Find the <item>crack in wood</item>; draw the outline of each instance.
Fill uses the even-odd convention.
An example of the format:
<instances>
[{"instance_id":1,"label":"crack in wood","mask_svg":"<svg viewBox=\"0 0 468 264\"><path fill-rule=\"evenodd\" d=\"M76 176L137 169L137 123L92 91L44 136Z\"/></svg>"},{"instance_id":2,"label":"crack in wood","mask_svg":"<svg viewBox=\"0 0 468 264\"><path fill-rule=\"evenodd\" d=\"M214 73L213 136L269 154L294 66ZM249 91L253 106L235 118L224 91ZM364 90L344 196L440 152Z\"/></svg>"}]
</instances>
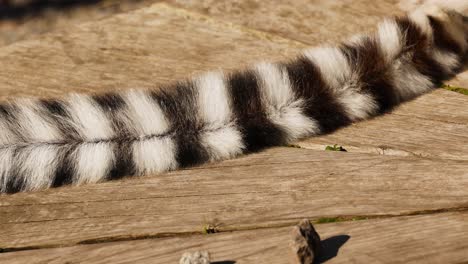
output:
<instances>
[{"instance_id":1,"label":"crack in wood","mask_svg":"<svg viewBox=\"0 0 468 264\"><path fill-rule=\"evenodd\" d=\"M339 216L315 217L311 218L307 217L300 217L278 224L266 224L258 226L252 226L223 228L219 228L217 233L221 233L257 230L271 228L293 227L300 219L311 219L311 222L315 225L334 223L340 222L361 221L380 219L384 219L400 217L408 217L426 215L432 215L452 212L468 212L468 205L462 207L446 208L427 210L412 211L404 213L398 214L366 215L353 215ZM31 250L66 247L77 245L95 244L127 241L164 238L182 237L186 237L194 235L204 235L203 231L193 231L189 232L172 232L132 236L132 235L105 237L98 238L79 241L75 243L63 244L50 244L34 246L20 247L12 247L0 248L0 254L9 252L13 252ZM321 221L322 218L332 219L332 221Z\"/></svg>"}]
</instances>

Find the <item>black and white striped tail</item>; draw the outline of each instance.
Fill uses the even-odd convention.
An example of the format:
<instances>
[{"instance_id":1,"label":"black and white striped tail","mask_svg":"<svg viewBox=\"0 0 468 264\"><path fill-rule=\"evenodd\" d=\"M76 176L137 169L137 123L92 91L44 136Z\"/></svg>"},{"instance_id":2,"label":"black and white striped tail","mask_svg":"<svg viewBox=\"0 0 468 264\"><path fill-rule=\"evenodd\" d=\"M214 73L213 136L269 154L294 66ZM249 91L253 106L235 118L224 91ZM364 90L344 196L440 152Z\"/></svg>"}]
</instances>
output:
<instances>
[{"instance_id":1,"label":"black and white striped tail","mask_svg":"<svg viewBox=\"0 0 468 264\"><path fill-rule=\"evenodd\" d=\"M97 95L84 95L74 94L62 99L45 100L37 99L19 99L0 104L0 192L30 191L70 184L92 183L134 175L153 174L206 162L226 159L270 146L283 145L298 139L329 132L356 121L366 119L389 110L396 105L433 89L458 70L467 50L468 20L458 13L436 9L420 9L405 17L385 20L374 35L357 36L339 46L314 48L305 51L298 57L286 63L261 63L247 70L231 73L214 72L158 90L135 90Z\"/></svg>"}]
</instances>

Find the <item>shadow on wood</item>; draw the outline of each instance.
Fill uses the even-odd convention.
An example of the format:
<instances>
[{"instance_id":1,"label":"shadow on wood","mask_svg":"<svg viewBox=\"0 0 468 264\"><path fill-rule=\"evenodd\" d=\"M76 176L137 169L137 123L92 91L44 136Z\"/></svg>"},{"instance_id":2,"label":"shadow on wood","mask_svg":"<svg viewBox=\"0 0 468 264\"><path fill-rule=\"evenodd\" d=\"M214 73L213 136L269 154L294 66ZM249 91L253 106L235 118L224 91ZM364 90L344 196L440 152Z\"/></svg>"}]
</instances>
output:
<instances>
[{"instance_id":1,"label":"shadow on wood","mask_svg":"<svg viewBox=\"0 0 468 264\"><path fill-rule=\"evenodd\" d=\"M350 239L350 235L338 235L323 240L321 241L322 247L322 251L316 263L323 263L337 256L340 248Z\"/></svg>"},{"instance_id":2,"label":"shadow on wood","mask_svg":"<svg viewBox=\"0 0 468 264\"><path fill-rule=\"evenodd\" d=\"M52 9L61 10L78 6L91 5L96 4L102 0L69 0L65 1L61 0L56 0L52 1L48 0L39 0L21 1L18 3L11 1L6 0L4 1L0 1L0 20L10 19L14 19L23 18L27 16L35 16L41 14L44 10L48 9Z\"/></svg>"}]
</instances>

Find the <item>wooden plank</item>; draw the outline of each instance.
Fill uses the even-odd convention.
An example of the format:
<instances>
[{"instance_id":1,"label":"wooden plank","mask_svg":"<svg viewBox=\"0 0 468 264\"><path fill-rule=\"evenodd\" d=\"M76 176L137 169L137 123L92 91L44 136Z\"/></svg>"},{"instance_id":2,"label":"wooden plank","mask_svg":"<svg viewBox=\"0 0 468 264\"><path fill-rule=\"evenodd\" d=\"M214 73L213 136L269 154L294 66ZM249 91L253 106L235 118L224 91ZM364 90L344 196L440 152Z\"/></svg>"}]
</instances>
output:
<instances>
[{"instance_id":1,"label":"wooden plank","mask_svg":"<svg viewBox=\"0 0 468 264\"><path fill-rule=\"evenodd\" d=\"M384 156L309 150L293 148L277 148L232 160L187 170L183 170L157 176L135 178L74 188L66 187L48 191L0 196L0 248L16 248L67 245L105 239L163 236L167 234L201 232L206 224L216 225L219 230L234 230L290 224L304 217L313 218L342 215L398 215L418 211L468 207L468 165L467 161L436 160L391 156Z\"/></svg>"},{"instance_id":2,"label":"wooden plank","mask_svg":"<svg viewBox=\"0 0 468 264\"><path fill-rule=\"evenodd\" d=\"M326 263L459 263L468 261L468 212L461 213L447 213L428 215L324 224L315 226L322 238L325 249L325 255L321 260L330 260ZM284 227L222 233L209 235L198 235L183 237L152 239L84 245L62 248L15 252L0 254L0 262L20 264L25 263L47 263L51 264L72 263L176 263L185 251L192 252L198 250L207 250L211 252L212 260L228 263L263 263L280 264L289 263L289 247L291 227Z\"/></svg>"},{"instance_id":3,"label":"wooden plank","mask_svg":"<svg viewBox=\"0 0 468 264\"><path fill-rule=\"evenodd\" d=\"M39 39L17 43L0 49L0 100L12 96L56 96L72 91L87 92L142 87L154 87L198 73L218 69L237 69L259 60L268 59L275 60L293 55L301 45L279 37L272 37L231 25L227 25L203 16L170 7L165 4L156 4L151 7L113 17L105 20L79 25L66 32L61 32Z\"/></svg>"},{"instance_id":4,"label":"wooden plank","mask_svg":"<svg viewBox=\"0 0 468 264\"><path fill-rule=\"evenodd\" d=\"M383 0L379 1L367 0L350 1L346 0L303 0L269 1L236 0L230 1L195 0L165 0L173 5L181 7L213 17L219 20L241 25L308 44L315 45L341 40L353 34L371 30L385 16L403 14L397 6L398 0Z\"/></svg>"},{"instance_id":5,"label":"wooden plank","mask_svg":"<svg viewBox=\"0 0 468 264\"><path fill-rule=\"evenodd\" d=\"M36 4L26 4L22 3L21 5L11 6L12 0L8 1L10 5L7 8L2 0L2 14L12 13L16 13L17 18L2 17L0 20L0 46L4 46L19 41L36 38L44 33L66 29L72 25L89 21L96 21L117 13L126 12L151 5L159 0L144 0L96 1L87 3L75 1L70 5L65 7L59 3L61 1L37 1L27 0L30 2L36 2ZM63 2L71 2L67 0Z\"/></svg>"},{"instance_id":6,"label":"wooden plank","mask_svg":"<svg viewBox=\"0 0 468 264\"><path fill-rule=\"evenodd\" d=\"M298 143L303 148L324 150L327 145L341 145L350 152L405 156L415 156L433 158L468 160L468 145L462 142L468 142L468 100L468 96L440 89L430 94L425 95L411 102L402 105L392 113L368 121L357 123L331 134L319 137L314 137Z\"/></svg>"},{"instance_id":7,"label":"wooden plank","mask_svg":"<svg viewBox=\"0 0 468 264\"><path fill-rule=\"evenodd\" d=\"M347 1L317 1L313 3L297 0L290 3L263 3L255 8L249 8L248 1L232 1L207 4L200 1L177 1L178 5L213 16L215 19L192 12L172 8L164 4L159 4L131 13L121 15L98 22L89 23L73 27L67 33L59 32L44 38L24 42L0 49L0 100L12 96L53 96L72 91L86 92L139 87L154 87L204 71L216 69L237 69L259 60L276 60L296 54L300 48L307 47L302 43L267 34L225 22L230 21L248 26L258 25L260 29L274 33L273 29L280 29L289 34L283 36L295 39L295 35L315 38L307 42L314 45L368 29L376 23L384 14L400 12L394 8L396 0L388 0L379 2L364 0L351 3ZM286 15L294 11L301 14ZM242 14L235 11L244 8Z\"/></svg>"}]
</instances>

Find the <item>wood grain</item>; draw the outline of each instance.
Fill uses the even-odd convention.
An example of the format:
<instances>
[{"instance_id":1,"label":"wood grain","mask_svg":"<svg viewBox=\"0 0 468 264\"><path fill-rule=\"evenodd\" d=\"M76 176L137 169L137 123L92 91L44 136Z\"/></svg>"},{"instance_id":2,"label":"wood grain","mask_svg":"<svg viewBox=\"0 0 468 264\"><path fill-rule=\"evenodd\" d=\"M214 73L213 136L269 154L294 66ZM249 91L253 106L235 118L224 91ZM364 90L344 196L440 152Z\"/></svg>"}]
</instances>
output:
<instances>
[{"instance_id":1,"label":"wood grain","mask_svg":"<svg viewBox=\"0 0 468 264\"><path fill-rule=\"evenodd\" d=\"M211 0L165 0L171 4L201 13L223 21L227 21L294 40L311 45L319 45L341 41L354 34L375 30L376 25L385 17L397 15L401 15L405 12L400 9L399 3L404 1L392 0L371 1L367 0L337 0L333 1L323 0L286 0L278 1L244 0L223 1ZM468 62L467 60L465 70L447 83L458 87L468 87ZM414 1L406 1L407 2L414 3Z\"/></svg>"},{"instance_id":2,"label":"wood grain","mask_svg":"<svg viewBox=\"0 0 468 264\"><path fill-rule=\"evenodd\" d=\"M468 239L468 212L417 216L335 223L316 225L317 230L321 236L325 249L325 255L321 260L330 260L326 263L459 263L468 261ZM51 264L78 263L113 263L117 264L130 263L176 263L184 252L193 252L197 250L209 250L213 261L234 261L238 264L247 263L283 264L290 262L289 247L291 227L285 227L221 233L208 235L197 235L185 237L152 239L84 245L63 248L35 250L0 254L0 263L31 264L47 263Z\"/></svg>"},{"instance_id":3,"label":"wood grain","mask_svg":"<svg viewBox=\"0 0 468 264\"><path fill-rule=\"evenodd\" d=\"M403 15L404 11L400 8L399 3L405 1L393 0L382 0L378 1L362 0L337 0L333 1L325 0L286 0L278 1L244 0L221 1L213 0L164 0L172 5L203 14L222 21L227 21L235 24L265 32L313 46L341 41L355 34L373 31L378 23L385 17ZM457 86L468 87L468 64L465 70L447 83Z\"/></svg>"},{"instance_id":4,"label":"wood grain","mask_svg":"<svg viewBox=\"0 0 468 264\"><path fill-rule=\"evenodd\" d=\"M216 259L235 258L246 263L284 263L284 251L279 250L278 241L285 241L289 227L227 233L227 231L289 226L301 219L340 216L387 216L411 214L422 211L465 210L468 206L468 198L467 123L466 97L445 91L436 91L401 107L391 114L341 130L335 134L299 143L302 147L323 149L325 145L340 144L350 149L350 153L343 153L293 148L277 148L233 160L165 174L72 188L68 187L33 193L0 196L0 249L18 249L65 246L81 243L98 243L91 245L0 254L0 260L13 262L30 261L32 256L37 257L37 263L82 263L134 262L145 263L174 263L184 250L194 250L199 246L213 247ZM262 59L277 60L292 56L307 43L316 44L327 39L334 41L348 34L367 29L385 14L400 11L392 10L395 1L313 1L297 0L276 4L272 1L259 6L257 1L240 0L231 2L189 1L171 1L171 5L182 7L186 10L163 4L97 22L80 25L39 39L18 43L0 50L0 100L13 96L57 96L70 92L92 92L139 87L145 88L158 86L202 72L219 68L233 70ZM462 213L320 225L320 230L326 237L344 234L352 236L333 261L341 262L400 262L435 261L466 261L466 213ZM213 236L194 236L208 224L225 233ZM155 238L128 242L100 243L111 240L125 240ZM168 235L186 237L172 238L159 238Z\"/></svg>"},{"instance_id":5,"label":"wood grain","mask_svg":"<svg viewBox=\"0 0 468 264\"><path fill-rule=\"evenodd\" d=\"M173 5L181 7L201 13L223 21L227 21L294 40L312 45L318 45L329 42L336 42L357 33L373 30L382 17L401 14L403 13L397 6L398 0L382 0L378 1L360 0L337 0L333 1L325 0L286 0L278 1L244 0L221 1L213 0L165 0Z\"/></svg>"},{"instance_id":6,"label":"wood grain","mask_svg":"<svg viewBox=\"0 0 468 264\"><path fill-rule=\"evenodd\" d=\"M463 143L468 141L468 96L440 89L432 93L422 96L411 102L402 105L391 113L368 121L360 122L329 135L307 139L296 144L304 148L324 150L327 145L339 144L351 152L380 154L387 155L410 156L447 159L468 160L468 145Z\"/></svg>"},{"instance_id":7,"label":"wood grain","mask_svg":"<svg viewBox=\"0 0 468 264\"><path fill-rule=\"evenodd\" d=\"M39 39L22 42L0 49L0 99L16 96L57 96L69 92L92 92L131 88L153 88L206 71L221 69L238 69L260 60L278 60L296 54L301 45L283 38L267 36L232 25L227 25L206 17L170 7L165 4L156 4L151 7L113 17L105 20L74 26L66 32L58 32Z\"/></svg>"},{"instance_id":8,"label":"wood grain","mask_svg":"<svg viewBox=\"0 0 468 264\"><path fill-rule=\"evenodd\" d=\"M60 5L60 0L48 1L26 0L2 0L2 14L12 13L16 13L17 18L0 17L0 46L5 46L19 41L37 38L46 33L65 29L76 24L91 21L95 21L121 13L152 5L160 0L122 0L116 1L110 0L88 2L90 1L74 1L69 5ZM24 4L16 5L16 10L11 3L16 1L25 2L36 2L33 4ZM66 0L61 2L71 3ZM7 1L9 6L4 6Z\"/></svg>"},{"instance_id":9,"label":"wood grain","mask_svg":"<svg viewBox=\"0 0 468 264\"><path fill-rule=\"evenodd\" d=\"M206 224L216 225L219 230L234 230L290 224L302 218L315 218L327 216L356 215L399 215L416 211L468 207L468 163L463 161L422 159L409 157L385 156L308 150L293 148L277 148L237 159L187 170L149 177L143 177L73 188L66 187L48 191L0 196L0 248L15 248L66 245L106 239L153 236L162 236L166 234L201 232Z\"/></svg>"}]
</instances>

